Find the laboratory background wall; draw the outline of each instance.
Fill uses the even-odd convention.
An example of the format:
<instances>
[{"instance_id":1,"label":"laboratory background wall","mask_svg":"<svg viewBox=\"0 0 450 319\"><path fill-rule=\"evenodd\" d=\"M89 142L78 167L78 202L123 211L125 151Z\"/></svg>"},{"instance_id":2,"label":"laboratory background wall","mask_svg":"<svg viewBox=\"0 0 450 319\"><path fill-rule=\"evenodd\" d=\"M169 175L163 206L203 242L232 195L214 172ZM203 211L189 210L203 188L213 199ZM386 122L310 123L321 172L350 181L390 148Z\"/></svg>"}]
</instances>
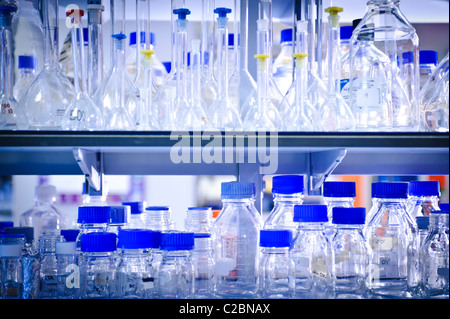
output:
<instances>
[{"instance_id":1,"label":"laboratory background wall","mask_svg":"<svg viewBox=\"0 0 450 319\"><path fill-rule=\"evenodd\" d=\"M105 176L109 193L108 199L112 205L125 200L135 200L146 201L148 205L168 205L172 207L177 228L182 229L186 208L193 206L212 206L216 209L220 209L220 182L235 180L234 176ZM82 198L81 194L84 177L80 176L0 176L0 220L12 220L17 224L21 214L33 205L35 186L39 184L51 184L57 187L56 205L66 217L70 226L75 226L77 207L81 204ZM421 50L437 50L441 61L449 49L449 2L433 0L401 0L400 5L405 15L415 27L419 37ZM448 176L413 176L403 177L389 176L385 177L371 176L339 176L331 175L328 180L356 180L358 189L357 205L371 208L370 183L379 180L439 180L441 184L441 202L449 202L449 185ZM155 51L161 61L170 61L170 1L154 0L152 4L151 27L156 36ZM291 26L292 16L292 1L274 0L274 27L273 54L275 59L280 51L280 31ZM365 11L365 1L344 0L331 2L344 8L342 15L342 25L350 25L353 19L362 18ZM200 38L201 1L185 0L192 13L189 34L191 38ZM256 40L256 18L258 1L250 0L249 17L249 57L253 56ZM59 46L62 51L64 40L69 32L65 25L65 7L70 4L76 4L84 9L86 1L60 0L60 14ZM110 33L111 25L109 18L109 1L104 1L105 9L103 21L104 25L105 65L109 68ZM127 1L126 20L126 34L135 30L135 1ZM267 214L271 207L271 179L269 175L266 179L266 188L262 213ZM233 7L234 1L216 0L216 6L224 6ZM255 76L255 62L249 58L249 70ZM28 44L15 39L16 51ZM230 28L233 32L233 21L230 21Z\"/></svg>"}]
</instances>

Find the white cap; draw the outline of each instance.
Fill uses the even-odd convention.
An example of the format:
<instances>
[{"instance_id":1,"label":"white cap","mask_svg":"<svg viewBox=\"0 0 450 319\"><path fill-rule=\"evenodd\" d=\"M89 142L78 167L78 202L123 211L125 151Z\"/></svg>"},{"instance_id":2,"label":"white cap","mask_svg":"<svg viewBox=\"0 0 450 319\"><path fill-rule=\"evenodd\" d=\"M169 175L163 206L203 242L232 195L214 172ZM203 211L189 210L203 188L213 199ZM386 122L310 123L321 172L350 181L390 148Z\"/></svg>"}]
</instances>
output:
<instances>
[{"instance_id":1,"label":"white cap","mask_svg":"<svg viewBox=\"0 0 450 319\"><path fill-rule=\"evenodd\" d=\"M0 257L20 257L22 252L22 245L18 244L7 244L5 245L0 245Z\"/></svg>"},{"instance_id":2,"label":"white cap","mask_svg":"<svg viewBox=\"0 0 450 319\"><path fill-rule=\"evenodd\" d=\"M77 250L76 243L77 242L57 242L56 245L55 253L58 254L63 254L72 255L76 253L76 248Z\"/></svg>"},{"instance_id":3,"label":"white cap","mask_svg":"<svg viewBox=\"0 0 450 319\"><path fill-rule=\"evenodd\" d=\"M37 185L35 188L35 196L41 200L48 201L52 201L56 194L56 187L52 185Z\"/></svg>"}]
</instances>

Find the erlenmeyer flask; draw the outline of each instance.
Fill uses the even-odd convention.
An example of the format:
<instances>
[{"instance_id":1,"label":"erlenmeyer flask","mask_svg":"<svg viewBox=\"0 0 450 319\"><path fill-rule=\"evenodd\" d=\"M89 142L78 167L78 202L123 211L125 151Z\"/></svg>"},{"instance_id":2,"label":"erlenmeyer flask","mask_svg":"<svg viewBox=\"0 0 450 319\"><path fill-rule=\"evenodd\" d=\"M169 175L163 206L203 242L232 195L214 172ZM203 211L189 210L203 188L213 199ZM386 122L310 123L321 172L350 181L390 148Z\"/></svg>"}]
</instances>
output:
<instances>
[{"instance_id":1,"label":"erlenmeyer flask","mask_svg":"<svg viewBox=\"0 0 450 319\"><path fill-rule=\"evenodd\" d=\"M338 7L328 7L325 11L329 13L328 24L328 43L327 47L328 73L328 95L324 102L321 106L319 112L321 118L320 127L323 131L352 131L355 127L355 123L353 115L349 107L340 94L340 57L339 34L340 30L339 25L340 18L339 13L343 11L343 9Z\"/></svg>"},{"instance_id":2,"label":"erlenmeyer flask","mask_svg":"<svg viewBox=\"0 0 450 319\"><path fill-rule=\"evenodd\" d=\"M243 121L243 128L250 131L263 130L276 131L282 127L282 121L277 109L273 106L270 106L272 103L269 97L269 92L268 88L269 84L269 72L270 74L269 64L270 54L268 54L268 49L269 47L267 43L269 34L269 21L265 19L257 20L257 33L258 35L257 40L258 54L254 56L257 60L257 100L254 104L249 100L246 102L248 110Z\"/></svg>"},{"instance_id":3,"label":"erlenmeyer flask","mask_svg":"<svg viewBox=\"0 0 450 319\"><path fill-rule=\"evenodd\" d=\"M126 35L120 33L112 36L114 40L114 58L113 67L108 76L103 82L97 91L94 97L94 102L101 108L106 120L106 129L111 130L133 130L138 120L139 95L139 91L135 86L133 82L129 77L126 71L125 50L125 43Z\"/></svg>"},{"instance_id":4,"label":"erlenmeyer flask","mask_svg":"<svg viewBox=\"0 0 450 319\"><path fill-rule=\"evenodd\" d=\"M74 88L68 79L61 70L59 64L58 35L58 0L50 0L42 2L44 22L44 31L45 37L44 41L45 57L45 66L28 87L27 91L20 102L27 119L28 128L34 130L56 130L61 129L61 122L68 105L74 96Z\"/></svg>"},{"instance_id":5,"label":"erlenmeyer flask","mask_svg":"<svg viewBox=\"0 0 450 319\"><path fill-rule=\"evenodd\" d=\"M229 81L228 72L228 21L227 14L231 13L231 9L225 8L217 8L213 11L219 15L217 19L218 23L217 49L218 65L218 94L216 99L207 112L208 126L210 128L226 131L233 130L242 130L242 123L236 105L232 103L229 97L228 86Z\"/></svg>"},{"instance_id":6,"label":"erlenmeyer flask","mask_svg":"<svg viewBox=\"0 0 450 319\"><path fill-rule=\"evenodd\" d=\"M71 17L72 23L72 29L71 33L73 64L74 74L75 96L69 104L62 119L62 129L67 130L87 130L91 131L96 130L102 130L105 123L104 117L100 109L91 99L87 91L86 72L85 65L83 30L81 23L81 18L84 14L83 10L74 10L66 12L68 17ZM78 81L79 77L82 81Z\"/></svg>"},{"instance_id":7,"label":"erlenmeyer flask","mask_svg":"<svg viewBox=\"0 0 450 319\"><path fill-rule=\"evenodd\" d=\"M0 4L0 60L1 58L0 72L0 129L22 129L26 128L26 120L22 109L18 104L14 96L13 88L14 84L13 65L13 46L12 31L11 27L13 14L17 11L17 7L13 4Z\"/></svg>"}]
</instances>

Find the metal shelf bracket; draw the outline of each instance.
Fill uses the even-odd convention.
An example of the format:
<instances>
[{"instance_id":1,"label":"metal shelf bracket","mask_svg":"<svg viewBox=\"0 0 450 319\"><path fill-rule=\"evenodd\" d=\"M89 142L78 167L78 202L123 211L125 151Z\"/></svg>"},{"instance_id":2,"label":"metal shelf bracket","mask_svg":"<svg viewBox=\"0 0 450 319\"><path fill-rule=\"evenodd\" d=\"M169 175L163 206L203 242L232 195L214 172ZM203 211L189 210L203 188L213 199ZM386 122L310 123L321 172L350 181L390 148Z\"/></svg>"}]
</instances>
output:
<instances>
[{"instance_id":1,"label":"metal shelf bracket","mask_svg":"<svg viewBox=\"0 0 450 319\"><path fill-rule=\"evenodd\" d=\"M97 195L102 194L104 189L103 184L104 179L103 176L103 168L102 153L80 148L76 148L72 150L76 161L86 178L85 193L91 195Z\"/></svg>"}]
</instances>

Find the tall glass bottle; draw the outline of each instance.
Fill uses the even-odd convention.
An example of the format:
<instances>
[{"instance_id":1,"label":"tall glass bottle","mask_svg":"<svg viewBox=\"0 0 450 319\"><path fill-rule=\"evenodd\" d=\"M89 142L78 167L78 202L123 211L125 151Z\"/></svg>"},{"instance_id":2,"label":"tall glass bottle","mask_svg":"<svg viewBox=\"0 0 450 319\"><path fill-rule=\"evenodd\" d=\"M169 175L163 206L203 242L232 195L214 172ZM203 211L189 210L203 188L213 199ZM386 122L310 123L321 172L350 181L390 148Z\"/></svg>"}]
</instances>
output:
<instances>
[{"instance_id":1,"label":"tall glass bottle","mask_svg":"<svg viewBox=\"0 0 450 319\"><path fill-rule=\"evenodd\" d=\"M62 119L69 103L75 95L74 88L68 79L63 73L60 68L59 61L58 36L58 0L42 1L43 8L44 24L44 31L45 37L44 42L45 56L44 67L30 85L20 102L25 114L27 120L28 128L34 130L57 130L61 129Z\"/></svg>"},{"instance_id":2,"label":"tall glass bottle","mask_svg":"<svg viewBox=\"0 0 450 319\"><path fill-rule=\"evenodd\" d=\"M17 101L19 101L25 92L28 86L32 81L36 75L37 63L37 59L33 56L19 56L18 61L19 75L17 80L14 85L14 95Z\"/></svg>"}]
</instances>

